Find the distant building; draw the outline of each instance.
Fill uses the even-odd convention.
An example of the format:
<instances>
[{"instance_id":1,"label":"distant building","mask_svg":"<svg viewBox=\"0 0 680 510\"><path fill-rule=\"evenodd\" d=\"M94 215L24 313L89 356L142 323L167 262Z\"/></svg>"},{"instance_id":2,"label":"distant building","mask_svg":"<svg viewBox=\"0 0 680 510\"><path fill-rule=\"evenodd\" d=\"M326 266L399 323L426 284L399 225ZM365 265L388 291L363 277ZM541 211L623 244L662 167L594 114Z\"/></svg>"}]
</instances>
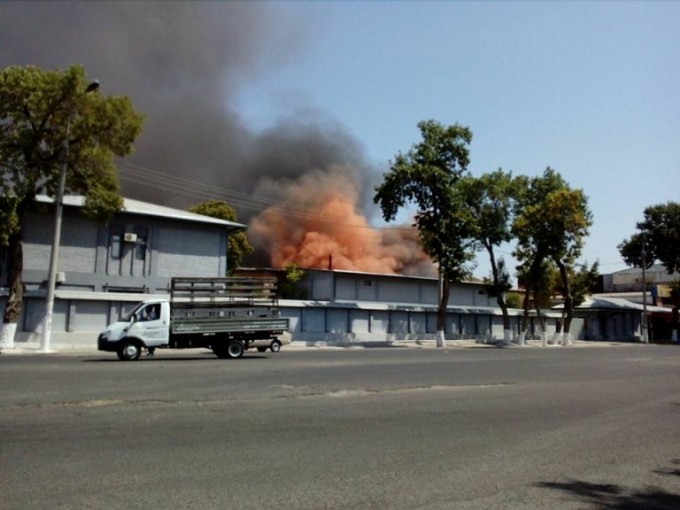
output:
<instances>
[{"instance_id":1,"label":"distant building","mask_svg":"<svg viewBox=\"0 0 680 510\"><path fill-rule=\"evenodd\" d=\"M583 321L580 337L586 340L623 340L636 341L642 339L642 320L644 309L642 304L633 302L625 297L616 297L616 294L597 294L588 297L583 304L575 308L575 316ZM649 340L669 340L671 336L670 326L671 314L671 309L656 306L649 304L647 308L649 323Z\"/></svg>"},{"instance_id":2,"label":"distant building","mask_svg":"<svg viewBox=\"0 0 680 510\"><path fill-rule=\"evenodd\" d=\"M435 278L379 274L337 270L304 269L304 276L294 290L294 298L280 301L282 313L291 320L291 331L294 341L336 344L340 343L415 340L433 340L437 330L438 290L439 281ZM494 298L487 295L485 283L477 282L459 282L451 284L445 331L446 339L501 340L504 335L501 311ZM241 269L237 272L242 275L273 275L283 279L284 270ZM510 310L512 328L515 333L519 332L522 310ZM545 312L549 318L550 332L554 331L558 312ZM535 333L537 325L532 317L531 332ZM577 319L575 329L581 327Z\"/></svg>"},{"instance_id":3,"label":"distant building","mask_svg":"<svg viewBox=\"0 0 680 510\"><path fill-rule=\"evenodd\" d=\"M602 292L607 293L642 292L643 288L642 268L634 267L604 275L602 275ZM655 264L645 271L645 278L648 289L658 286L669 286L672 282L680 280L680 273L668 274L666 267L660 264Z\"/></svg>"},{"instance_id":4,"label":"distant building","mask_svg":"<svg viewBox=\"0 0 680 510\"><path fill-rule=\"evenodd\" d=\"M648 291L644 292L642 269L637 267L630 268L602 276L602 292L595 295L594 298L615 301L620 305L623 301L627 302L630 310L639 310L643 308L643 303L647 305L650 328L650 337L654 340L666 340L672 338L673 322L672 308L674 304L671 296L671 287L672 283L680 280L680 273L669 274L665 266L660 264L655 264L645 271L644 279ZM600 310L600 317L611 316L611 311Z\"/></svg>"}]
</instances>

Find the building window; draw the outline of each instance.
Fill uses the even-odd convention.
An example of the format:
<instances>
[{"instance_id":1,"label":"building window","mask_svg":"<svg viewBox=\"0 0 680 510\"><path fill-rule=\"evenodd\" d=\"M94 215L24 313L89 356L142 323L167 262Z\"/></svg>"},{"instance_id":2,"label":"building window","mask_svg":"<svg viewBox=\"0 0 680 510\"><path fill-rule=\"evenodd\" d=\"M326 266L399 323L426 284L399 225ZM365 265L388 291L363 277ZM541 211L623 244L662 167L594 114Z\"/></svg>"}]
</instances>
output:
<instances>
[{"instance_id":1,"label":"building window","mask_svg":"<svg viewBox=\"0 0 680 510\"><path fill-rule=\"evenodd\" d=\"M120 233L111 234L111 239L110 244L111 256L110 254L112 260L119 260L122 255L122 237Z\"/></svg>"},{"instance_id":2,"label":"building window","mask_svg":"<svg viewBox=\"0 0 680 510\"><path fill-rule=\"evenodd\" d=\"M138 260L143 261L146 259L147 243L146 237L138 235L135 245L135 259Z\"/></svg>"}]
</instances>

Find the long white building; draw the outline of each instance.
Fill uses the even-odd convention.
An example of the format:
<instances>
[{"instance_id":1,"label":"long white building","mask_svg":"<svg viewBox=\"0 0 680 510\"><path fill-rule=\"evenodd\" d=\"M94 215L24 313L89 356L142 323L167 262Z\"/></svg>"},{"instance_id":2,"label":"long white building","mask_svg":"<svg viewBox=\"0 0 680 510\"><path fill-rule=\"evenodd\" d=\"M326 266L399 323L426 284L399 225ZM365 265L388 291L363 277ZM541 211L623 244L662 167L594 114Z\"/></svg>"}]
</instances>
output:
<instances>
[{"instance_id":1,"label":"long white building","mask_svg":"<svg viewBox=\"0 0 680 510\"><path fill-rule=\"evenodd\" d=\"M171 276L219 277L227 274L227 247L229 234L246 229L245 225L127 199L123 209L104 227L93 224L80 213L83 197L66 197L52 330L52 346L55 350L94 347L99 330L120 317L142 300L167 294ZM340 271L307 270L296 291L296 299L281 299L280 304L282 315L290 319L293 342L337 344L435 339L438 284L437 279ZM43 209L29 215L24 226L24 266L25 300L15 339L16 347L39 347L45 307L49 259L53 236L51 199L40 197ZM447 339L503 339L503 330L501 313L494 299L487 296L483 283L466 282L452 284L445 332ZM602 311L588 310L572 324L572 338L633 340L639 337L640 312L634 308ZM0 310L4 309L7 293L8 262L6 253L0 252ZM547 334L554 333L560 312L549 312ZM521 310L511 310L512 329L518 333L521 318ZM607 324L594 326L593 313L605 313ZM283 276L283 272L268 270L243 270L252 273L268 272ZM531 332L537 335L537 322L533 319Z\"/></svg>"}]
</instances>

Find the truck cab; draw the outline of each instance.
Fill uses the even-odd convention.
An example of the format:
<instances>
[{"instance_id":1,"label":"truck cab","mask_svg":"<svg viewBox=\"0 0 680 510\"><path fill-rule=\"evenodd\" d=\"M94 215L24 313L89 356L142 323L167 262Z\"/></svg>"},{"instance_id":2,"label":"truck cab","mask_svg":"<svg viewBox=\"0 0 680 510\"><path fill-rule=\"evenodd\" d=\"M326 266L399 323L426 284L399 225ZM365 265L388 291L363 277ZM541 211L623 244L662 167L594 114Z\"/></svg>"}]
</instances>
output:
<instances>
[{"instance_id":1,"label":"truck cab","mask_svg":"<svg viewBox=\"0 0 680 510\"><path fill-rule=\"evenodd\" d=\"M140 303L119 321L111 324L100 333L98 340L98 349L102 351L116 352L119 358L127 360L138 359L143 349L153 350L157 347L168 346L170 334L170 303L166 300L149 300Z\"/></svg>"}]
</instances>

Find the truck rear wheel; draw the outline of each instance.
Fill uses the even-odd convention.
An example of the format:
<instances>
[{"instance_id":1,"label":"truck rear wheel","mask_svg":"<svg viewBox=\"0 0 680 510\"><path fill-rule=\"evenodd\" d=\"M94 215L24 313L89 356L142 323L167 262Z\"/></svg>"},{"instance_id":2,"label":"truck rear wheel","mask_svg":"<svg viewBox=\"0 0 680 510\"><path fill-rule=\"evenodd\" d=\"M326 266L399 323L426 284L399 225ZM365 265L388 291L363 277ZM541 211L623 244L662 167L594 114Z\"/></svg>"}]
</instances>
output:
<instances>
[{"instance_id":1,"label":"truck rear wheel","mask_svg":"<svg viewBox=\"0 0 680 510\"><path fill-rule=\"evenodd\" d=\"M141 354L141 349L140 345L136 342L132 341L125 341L119 348L117 352L118 358L124 361L134 361L138 360Z\"/></svg>"},{"instance_id":2,"label":"truck rear wheel","mask_svg":"<svg viewBox=\"0 0 680 510\"><path fill-rule=\"evenodd\" d=\"M243 343L237 340L231 340L226 346L222 345L216 345L212 347L213 352L218 358L225 359L233 359L240 358L243 354L245 349L244 348Z\"/></svg>"},{"instance_id":3,"label":"truck rear wheel","mask_svg":"<svg viewBox=\"0 0 680 510\"><path fill-rule=\"evenodd\" d=\"M229 358L240 358L244 352L244 348L243 344L239 341L231 341L227 346L227 352Z\"/></svg>"},{"instance_id":4,"label":"truck rear wheel","mask_svg":"<svg viewBox=\"0 0 680 510\"><path fill-rule=\"evenodd\" d=\"M270 348L272 352L279 352L281 349L282 344L281 343L278 339L274 339L270 344Z\"/></svg>"}]
</instances>

